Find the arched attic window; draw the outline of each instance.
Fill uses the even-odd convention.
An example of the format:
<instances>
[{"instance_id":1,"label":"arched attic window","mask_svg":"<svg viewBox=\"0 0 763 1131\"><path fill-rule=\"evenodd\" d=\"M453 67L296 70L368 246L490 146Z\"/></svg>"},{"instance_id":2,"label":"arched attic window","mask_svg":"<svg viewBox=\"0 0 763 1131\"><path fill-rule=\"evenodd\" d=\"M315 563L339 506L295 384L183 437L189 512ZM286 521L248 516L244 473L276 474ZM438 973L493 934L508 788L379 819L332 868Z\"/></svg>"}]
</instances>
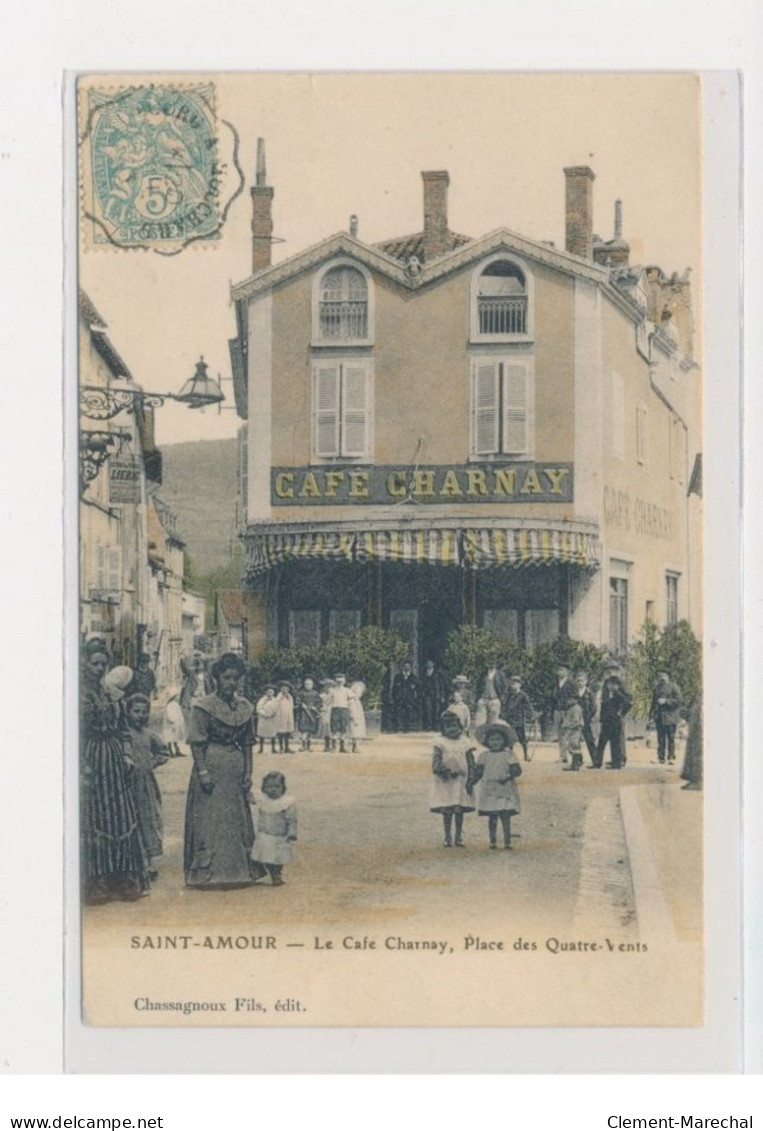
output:
<instances>
[{"instance_id":1,"label":"arched attic window","mask_svg":"<svg viewBox=\"0 0 763 1131\"><path fill-rule=\"evenodd\" d=\"M323 345L357 343L370 344L372 337L371 285L366 271L351 262L340 262L333 265L317 276L314 294L314 343Z\"/></svg>"},{"instance_id":2,"label":"arched attic window","mask_svg":"<svg viewBox=\"0 0 763 1131\"><path fill-rule=\"evenodd\" d=\"M501 340L520 337L525 338L531 334L531 279L526 269L513 260L503 255L497 255L478 267L473 275L472 288L472 337L476 339Z\"/></svg>"}]
</instances>

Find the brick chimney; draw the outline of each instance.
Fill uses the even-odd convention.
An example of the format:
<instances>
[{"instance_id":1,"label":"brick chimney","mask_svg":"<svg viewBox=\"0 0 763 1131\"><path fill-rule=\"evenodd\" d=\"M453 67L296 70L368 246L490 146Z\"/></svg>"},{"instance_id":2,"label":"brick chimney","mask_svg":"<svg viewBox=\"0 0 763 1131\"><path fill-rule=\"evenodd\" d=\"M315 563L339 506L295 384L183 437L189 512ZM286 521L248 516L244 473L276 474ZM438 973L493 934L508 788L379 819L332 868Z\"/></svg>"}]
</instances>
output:
<instances>
[{"instance_id":1,"label":"brick chimney","mask_svg":"<svg viewBox=\"0 0 763 1131\"><path fill-rule=\"evenodd\" d=\"M565 168L566 188L565 208L566 228L565 246L568 252L590 260L593 256L593 182L596 176L588 166L577 166Z\"/></svg>"},{"instance_id":2,"label":"brick chimney","mask_svg":"<svg viewBox=\"0 0 763 1131\"><path fill-rule=\"evenodd\" d=\"M594 235L593 260L600 265L614 267L625 267L629 266L630 246L623 236L623 225L622 202L618 198L615 202L614 225L614 236L612 240L604 241Z\"/></svg>"},{"instance_id":3,"label":"brick chimney","mask_svg":"<svg viewBox=\"0 0 763 1131\"><path fill-rule=\"evenodd\" d=\"M424 191L424 259L427 263L436 258L445 254L449 249L450 245L447 216L447 193L449 182L449 175L447 171L423 171L422 176Z\"/></svg>"},{"instance_id":4,"label":"brick chimney","mask_svg":"<svg viewBox=\"0 0 763 1131\"><path fill-rule=\"evenodd\" d=\"M257 138L256 180L251 189L252 205L252 264L253 274L271 266L272 240L272 204L274 189L266 185L265 141L261 138Z\"/></svg>"}]
</instances>

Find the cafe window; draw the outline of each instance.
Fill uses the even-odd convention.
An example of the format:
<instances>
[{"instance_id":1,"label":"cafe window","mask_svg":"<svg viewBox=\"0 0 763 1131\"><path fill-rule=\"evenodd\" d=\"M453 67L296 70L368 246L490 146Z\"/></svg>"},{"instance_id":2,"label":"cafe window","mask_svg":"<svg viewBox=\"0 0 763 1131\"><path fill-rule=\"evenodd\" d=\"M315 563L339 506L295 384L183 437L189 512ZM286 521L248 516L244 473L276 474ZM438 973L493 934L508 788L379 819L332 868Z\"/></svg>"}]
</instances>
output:
<instances>
[{"instance_id":1,"label":"cafe window","mask_svg":"<svg viewBox=\"0 0 763 1131\"><path fill-rule=\"evenodd\" d=\"M520 458L531 458L534 445L534 388L532 358L479 358L472 361L472 429L471 456L505 455Z\"/></svg>"},{"instance_id":2,"label":"cafe window","mask_svg":"<svg viewBox=\"0 0 763 1131\"><path fill-rule=\"evenodd\" d=\"M321 623L322 615L320 609L297 609L289 612L289 646L321 645Z\"/></svg>"},{"instance_id":3,"label":"cafe window","mask_svg":"<svg viewBox=\"0 0 763 1131\"><path fill-rule=\"evenodd\" d=\"M483 625L495 635L503 639L516 643L520 643L519 610L510 608L496 608L492 609L485 609L483 616Z\"/></svg>"},{"instance_id":4,"label":"cafe window","mask_svg":"<svg viewBox=\"0 0 763 1131\"><path fill-rule=\"evenodd\" d=\"M560 618L559 611L555 609L528 609L525 613L525 646L530 649L543 644L549 644L555 641L560 635Z\"/></svg>"},{"instance_id":5,"label":"cafe window","mask_svg":"<svg viewBox=\"0 0 763 1131\"><path fill-rule=\"evenodd\" d=\"M373 435L373 367L370 359L357 359L341 361L334 359L313 363L313 456L316 461L346 459L356 461L368 461L372 459Z\"/></svg>"},{"instance_id":6,"label":"cafe window","mask_svg":"<svg viewBox=\"0 0 763 1131\"><path fill-rule=\"evenodd\" d=\"M361 612L357 609L331 609L329 615L329 639L333 639L347 635L361 627Z\"/></svg>"}]
</instances>

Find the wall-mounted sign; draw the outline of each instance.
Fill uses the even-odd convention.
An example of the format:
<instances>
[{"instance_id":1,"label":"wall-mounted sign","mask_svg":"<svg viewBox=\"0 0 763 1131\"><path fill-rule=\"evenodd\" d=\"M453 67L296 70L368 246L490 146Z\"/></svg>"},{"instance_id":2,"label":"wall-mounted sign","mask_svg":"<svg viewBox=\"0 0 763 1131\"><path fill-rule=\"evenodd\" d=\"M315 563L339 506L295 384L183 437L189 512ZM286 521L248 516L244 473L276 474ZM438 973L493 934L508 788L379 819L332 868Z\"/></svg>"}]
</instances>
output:
<instances>
[{"instance_id":1,"label":"wall-mounted sign","mask_svg":"<svg viewBox=\"0 0 763 1131\"><path fill-rule=\"evenodd\" d=\"M393 504L409 499L417 503L446 504L457 502L480 503L567 503L573 501L573 465L568 463L515 462L510 464L431 465L410 469L386 465L369 467L331 466L306 468L275 467L271 469L271 501L274 506Z\"/></svg>"},{"instance_id":2,"label":"wall-mounted sign","mask_svg":"<svg viewBox=\"0 0 763 1131\"><path fill-rule=\"evenodd\" d=\"M609 526L617 527L627 531L634 530L636 534L659 540L671 540L674 533L674 518L673 511L637 497L632 499L629 492L606 486L603 491L603 507L605 523Z\"/></svg>"},{"instance_id":3,"label":"wall-mounted sign","mask_svg":"<svg viewBox=\"0 0 763 1131\"><path fill-rule=\"evenodd\" d=\"M139 460L135 457L129 456L122 456L109 460L109 496L111 504L138 504L141 500L141 469Z\"/></svg>"}]
</instances>

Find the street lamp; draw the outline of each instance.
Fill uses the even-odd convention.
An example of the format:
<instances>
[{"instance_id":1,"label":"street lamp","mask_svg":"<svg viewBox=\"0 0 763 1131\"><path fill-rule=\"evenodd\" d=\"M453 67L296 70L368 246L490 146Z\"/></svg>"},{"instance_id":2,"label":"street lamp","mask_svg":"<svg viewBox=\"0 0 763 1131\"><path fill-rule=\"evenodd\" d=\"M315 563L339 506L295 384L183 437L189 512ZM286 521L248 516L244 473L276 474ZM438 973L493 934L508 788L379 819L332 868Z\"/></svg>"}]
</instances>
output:
<instances>
[{"instance_id":1,"label":"street lamp","mask_svg":"<svg viewBox=\"0 0 763 1131\"><path fill-rule=\"evenodd\" d=\"M109 420L123 412L134 414L142 407L159 408L168 400L174 400L196 409L220 404L225 398L217 382L207 375L207 365L202 357L196 364L195 372L177 394L169 393L146 392L130 380L119 387L86 385L80 386L79 404L82 415L95 420Z\"/></svg>"},{"instance_id":2,"label":"street lamp","mask_svg":"<svg viewBox=\"0 0 763 1131\"><path fill-rule=\"evenodd\" d=\"M173 400L195 409L221 404L225 398L218 383L207 375L207 366L202 356L196 364L195 372L177 394L146 392L129 378L119 386L81 385L79 391L79 406L81 415L92 420L107 421L124 412L134 415L141 413L144 408L159 408L168 400ZM125 431L90 430L84 429L80 433L80 487L82 495L111 456L120 452L124 443L132 437Z\"/></svg>"}]
</instances>

